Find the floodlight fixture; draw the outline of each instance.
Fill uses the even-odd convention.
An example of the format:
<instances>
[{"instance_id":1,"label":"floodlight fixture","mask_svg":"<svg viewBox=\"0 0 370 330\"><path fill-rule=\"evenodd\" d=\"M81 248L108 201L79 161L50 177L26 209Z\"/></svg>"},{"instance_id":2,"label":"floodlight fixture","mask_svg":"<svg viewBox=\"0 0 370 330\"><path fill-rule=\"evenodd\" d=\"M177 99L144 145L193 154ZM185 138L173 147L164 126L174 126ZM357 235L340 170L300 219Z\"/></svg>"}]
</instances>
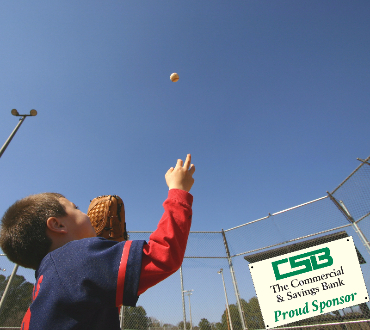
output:
<instances>
[{"instance_id":1,"label":"floodlight fixture","mask_svg":"<svg viewBox=\"0 0 370 330\"><path fill-rule=\"evenodd\" d=\"M23 117L30 116L35 116L37 115L37 111L34 109L30 110L30 114L18 114L20 113L16 110L18 109L12 109L11 112L12 115L15 116L23 116L21 117L25 116Z\"/></svg>"},{"instance_id":2,"label":"floodlight fixture","mask_svg":"<svg viewBox=\"0 0 370 330\"><path fill-rule=\"evenodd\" d=\"M12 109L11 112L12 115L21 117L18 123L13 131L9 137L0 150L0 158L4 152L14 136L23 122L27 116L35 116L37 115L37 111L34 109L30 110L30 114L18 114L20 113L16 110L18 109ZM1 304L0 306L1 308Z\"/></svg>"}]
</instances>

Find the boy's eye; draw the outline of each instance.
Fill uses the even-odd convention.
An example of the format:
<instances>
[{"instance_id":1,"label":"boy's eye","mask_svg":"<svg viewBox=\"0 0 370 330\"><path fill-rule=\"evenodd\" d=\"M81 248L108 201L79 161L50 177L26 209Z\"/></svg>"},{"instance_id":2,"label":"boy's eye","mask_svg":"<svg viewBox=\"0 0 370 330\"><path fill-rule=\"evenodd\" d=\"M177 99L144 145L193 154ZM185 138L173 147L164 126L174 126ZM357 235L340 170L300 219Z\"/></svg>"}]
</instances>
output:
<instances>
[{"instance_id":1,"label":"boy's eye","mask_svg":"<svg viewBox=\"0 0 370 330\"><path fill-rule=\"evenodd\" d=\"M75 209L79 209L80 208L76 205L74 205Z\"/></svg>"}]
</instances>

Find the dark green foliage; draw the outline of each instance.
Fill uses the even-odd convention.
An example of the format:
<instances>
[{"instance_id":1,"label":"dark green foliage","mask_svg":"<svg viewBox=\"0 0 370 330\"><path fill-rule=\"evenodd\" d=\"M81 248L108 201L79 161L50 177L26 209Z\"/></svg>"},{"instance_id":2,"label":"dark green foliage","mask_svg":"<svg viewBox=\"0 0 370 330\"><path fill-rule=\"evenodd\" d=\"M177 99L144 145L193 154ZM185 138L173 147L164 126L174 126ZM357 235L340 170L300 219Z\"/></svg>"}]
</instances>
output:
<instances>
[{"instance_id":1,"label":"dark green foliage","mask_svg":"<svg viewBox=\"0 0 370 330\"><path fill-rule=\"evenodd\" d=\"M183 330L184 328L184 322L182 321L178 323L177 326L179 330ZM186 322L186 329L189 330L190 330L190 322Z\"/></svg>"},{"instance_id":2,"label":"dark green foliage","mask_svg":"<svg viewBox=\"0 0 370 330\"><path fill-rule=\"evenodd\" d=\"M129 329L146 330L148 329L150 324L150 320L145 310L142 306L134 307L125 306L124 309L124 329Z\"/></svg>"},{"instance_id":3,"label":"dark green foliage","mask_svg":"<svg viewBox=\"0 0 370 330\"><path fill-rule=\"evenodd\" d=\"M248 302L241 298L241 303L244 314L244 319L248 329L260 329L264 328L264 324L257 297L252 297ZM239 310L236 304L231 304L233 305L229 305L231 319L233 330L243 330L242 323L240 317ZM221 323L216 323L216 330L229 330L227 322L227 309L225 309L221 319Z\"/></svg>"},{"instance_id":4,"label":"dark green foliage","mask_svg":"<svg viewBox=\"0 0 370 330\"><path fill-rule=\"evenodd\" d=\"M19 275L15 275L11 284L4 302L0 311L0 327L20 327L23 317L32 301L33 284L26 281L24 277ZM7 284L10 277L6 278L2 275L0 275L0 293L2 297Z\"/></svg>"},{"instance_id":5,"label":"dark green foliage","mask_svg":"<svg viewBox=\"0 0 370 330\"><path fill-rule=\"evenodd\" d=\"M206 318L202 318L198 325L199 329L200 330L212 330L211 324Z\"/></svg>"}]
</instances>

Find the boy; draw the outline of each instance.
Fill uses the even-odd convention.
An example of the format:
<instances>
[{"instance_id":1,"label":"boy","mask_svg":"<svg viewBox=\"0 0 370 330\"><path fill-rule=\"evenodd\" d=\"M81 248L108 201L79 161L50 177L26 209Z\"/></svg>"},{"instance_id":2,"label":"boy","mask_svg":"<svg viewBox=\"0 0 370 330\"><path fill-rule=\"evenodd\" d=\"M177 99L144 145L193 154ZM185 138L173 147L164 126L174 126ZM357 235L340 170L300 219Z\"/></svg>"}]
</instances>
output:
<instances>
[{"instance_id":1,"label":"boy","mask_svg":"<svg viewBox=\"0 0 370 330\"><path fill-rule=\"evenodd\" d=\"M181 266L190 229L192 213L191 207L193 199L189 192L194 182L193 175L195 168L188 154L184 164L179 158L175 168L171 167L164 176L169 189L168 197L163 205L165 210L156 230L151 235L148 243L141 241L116 242L97 237L88 217L62 195L53 193L48 193L29 196L13 204L5 213L2 222L0 245L10 260L22 266L35 269L36 283L33 294L33 301L23 320L21 329L54 330L63 329L103 329L120 330L118 308L122 305L135 306L140 294L172 274Z\"/></svg>"}]
</instances>

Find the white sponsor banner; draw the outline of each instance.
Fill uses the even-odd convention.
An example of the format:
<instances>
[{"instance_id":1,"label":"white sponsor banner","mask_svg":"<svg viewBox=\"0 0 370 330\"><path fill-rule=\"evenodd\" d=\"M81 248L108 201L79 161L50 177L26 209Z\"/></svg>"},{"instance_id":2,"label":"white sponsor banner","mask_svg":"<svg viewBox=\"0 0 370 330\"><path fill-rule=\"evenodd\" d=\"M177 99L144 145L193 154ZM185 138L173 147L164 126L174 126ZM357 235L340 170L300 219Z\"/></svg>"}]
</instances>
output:
<instances>
[{"instance_id":1,"label":"white sponsor banner","mask_svg":"<svg viewBox=\"0 0 370 330\"><path fill-rule=\"evenodd\" d=\"M352 236L341 239L261 261L249 264L250 270L266 328L272 328L307 318L370 301L368 295Z\"/></svg>"}]
</instances>

